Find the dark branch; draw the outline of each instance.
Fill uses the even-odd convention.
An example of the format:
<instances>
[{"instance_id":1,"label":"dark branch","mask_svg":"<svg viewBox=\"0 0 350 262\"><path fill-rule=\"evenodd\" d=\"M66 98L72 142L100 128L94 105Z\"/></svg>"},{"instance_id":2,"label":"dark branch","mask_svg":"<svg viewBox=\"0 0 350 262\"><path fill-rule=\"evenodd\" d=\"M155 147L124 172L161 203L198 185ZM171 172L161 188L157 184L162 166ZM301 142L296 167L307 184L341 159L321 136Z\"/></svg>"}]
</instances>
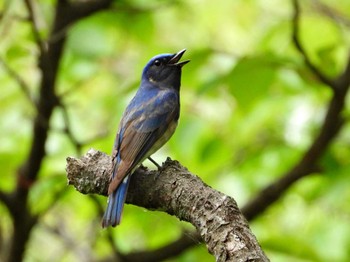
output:
<instances>
[{"instance_id":1,"label":"dark branch","mask_svg":"<svg viewBox=\"0 0 350 262\"><path fill-rule=\"evenodd\" d=\"M90 1L69 3L71 1L58 1L56 7L54 20L49 39L54 36L59 32L63 32L60 38L55 41L47 41L47 49L44 45L39 33L31 0L24 0L29 14L29 20L33 29L34 38L38 45L39 52L38 61L39 70L41 71L41 80L39 90L39 95L37 105L37 113L33 122L31 143L27 157L19 169L16 189L11 195L11 201L10 206L15 208L10 209L14 224L14 231L9 250L8 261L22 261L26 244L33 226L37 223L37 217L31 214L27 203L29 190L31 186L36 180L43 161L46 155L45 146L50 128L49 124L53 111L60 104L56 94L56 81L58 74L59 65L62 55L66 39L66 29L68 25L71 25L84 17L106 8L111 1Z\"/></svg>"},{"instance_id":2,"label":"dark branch","mask_svg":"<svg viewBox=\"0 0 350 262\"><path fill-rule=\"evenodd\" d=\"M175 215L181 220L187 221L194 225L207 245L209 252L213 254L218 261L268 261L251 231L244 217L240 212L234 199L219 192L204 184L198 177L193 175L176 161L167 160L159 173L142 168L137 169L132 177L127 197L127 202L153 210L159 210L164 211L171 215ZM75 186L78 191L85 194L92 193L106 195L111 171L111 158L102 153L91 149L82 159L67 158L67 174L69 183Z\"/></svg>"},{"instance_id":3,"label":"dark branch","mask_svg":"<svg viewBox=\"0 0 350 262\"><path fill-rule=\"evenodd\" d=\"M202 244L202 240L199 234L194 230L190 231L183 231L182 235L176 240L166 245L154 250L138 251L133 252L126 254L121 254L116 251L116 255L118 259L118 261L123 262L157 262L163 261L170 258L175 257L182 253L185 250L191 247L196 244ZM116 261L116 257L110 257L97 261L100 262L111 262Z\"/></svg>"},{"instance_id":4,"label":"dark branch","mask_svg":"<svg viewBox=\"0 0 350 262\"><path fill-rule=\"evenodd\" d=\"M40 92L38 104L38 113L34 121L32 145L27 160L23 165L21 169L21 177L30 181L34 181L36 178L45 154L45 143L47 138L49 127L49 122L54 108L59 105L59 101L55 93L55 85L58 72L59 63L63 50L66 38L65 39L65 33L62 38L54 42L49 42L48 49L41 49L39 60L39 66L42 72L42 80L40 86ZM55 34L78 20L95 12L108 7L111 1L91 1L70 3L67 1L59 1L56 8L56 12L51 36ZM32 7L29 0L28 0L27 5L31 15L33 13Z\"/></svg>"},{"instance_id":5,"label":"dark branch","mask_svg":"<svg viewBox=\"0 0 350 262\"><path fill-rule=\"evenodd\" d=\"M11 204L11 200L9 194L5 193L4 191L0 191L0 201L4 203L4 205L8 208L10 208Z\"/></svg>"},{"instance_id":6,"label":"dark branch","mask_svg":"<svg viewBox=\"0 0 350 262\"><path fill-rule=\"evenodd\" d=\"M305 49L301 43L299 36L300 26L299 27L300 21L300 10L299 1L297 0L293 0L294 13L293 17L292 26L292 38L295 46L300 53L303 57L306 64L316 77L318 77L323 83L327 85L333 89L335 89L335 83L320 71L312 62Z\"/></svg>"},{"instance_id":7,"label":"dark branch","mask_svg":"<svg viewBox=\"0 0 350 262\"><path fill-rule=\"evenodd\" d=\"M350 84L350 50L349 52L347 62L347 63L344 70L339 76L335 82L336 82L337 90L338 90L340 91L340 95L344 96L348 89Z\"/></svg>"},{"instance_id":8,"label":"dark branch","mask_svg":"<svg viewBox=\"0 0 350 262\"><path fill-rule=\"evenodd\" d=\"M184 231L181 237L175 241L167 245L155 250L150 250L138 252L134 252L129 254L122 257L123 261L138 262L150 262L163 261L170 258L178 255L188 248L193 246L193 244L200 243L202 240L198 233L195 231ZM109 261L114 261L113 259Z\"/></svg>"},{"instance_id":9,"label":"dark branch","mask_svg":"<svg viewBox=\"0 0 350 262\"><path fill-rule=\"evenodd\" d=\"M333 90L333 97L329 103L323 123L317 136L309 148L301 158L299 162L279 179L260 191L255 198L245 205L242 209L243 213L249 221L260 214L283 195L289 187L302 178L318 171L319 160L325 152L332 141L336 137L343 125L344 121L342 113L344 109L346 95L348 91L350 82L350 56L345 70L337 79L333 80L329 79L322 74L311 62L300 43L298 37L299 9L298 0L293 0L295 10L293 24L294 31L293 36L294 42L297 48L303 56L308 66L313 73L320 78L323 83L329 85Z\"/></svg>"}]
</instances>

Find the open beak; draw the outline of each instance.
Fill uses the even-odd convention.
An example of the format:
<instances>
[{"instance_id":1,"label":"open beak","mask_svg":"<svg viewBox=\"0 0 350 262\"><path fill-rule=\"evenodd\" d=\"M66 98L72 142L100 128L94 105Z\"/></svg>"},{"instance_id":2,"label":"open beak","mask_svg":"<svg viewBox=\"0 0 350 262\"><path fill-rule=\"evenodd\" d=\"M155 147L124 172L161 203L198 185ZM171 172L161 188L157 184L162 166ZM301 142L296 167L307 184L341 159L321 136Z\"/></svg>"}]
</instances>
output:
<instances>
[{"instance_id":1,"label":"open beak","mask_svg":"<svg viewBox=\"0 0 350 262\"><path fill-rule=\"evenodd\" d=\"M184 53L185 53L186 49L184 49L180 51L175 54L174 55L170 60L169 59L168 65L177 66L181 67L191 61L189 60L187 60L180 62L179 61Z\"/></svg>"}]
</instances>

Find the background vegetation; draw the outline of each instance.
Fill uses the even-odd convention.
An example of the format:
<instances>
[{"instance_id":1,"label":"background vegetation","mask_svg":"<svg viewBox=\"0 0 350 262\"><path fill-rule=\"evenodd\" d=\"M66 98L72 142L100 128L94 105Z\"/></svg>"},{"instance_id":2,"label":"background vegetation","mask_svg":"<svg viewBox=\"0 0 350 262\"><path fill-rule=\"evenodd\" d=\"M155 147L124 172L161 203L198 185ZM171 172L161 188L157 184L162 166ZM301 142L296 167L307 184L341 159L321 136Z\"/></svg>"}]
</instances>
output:
<instances>
[{"instance_id":1,"label":"background vegetation","mask_svg":"<svg viewBox=\"0 0 350 262\"><path fill-rule=\"evenodd\" d=\"M334 118L336 124L328 132L331 136L319 150L320 156L310 166L310 170L283 189L276 202L258 212L251 222L251 228L271 261L347 261L350 257L350 150L349 99L346 95L350 70L340 78L348 62L350 42L350 2L345 0L334 1L326 0L301 1L300 14L290 0L182 1L128 1L0 0L0 83L1 87L0 98L0 260L19 254L24 261L105 261L114 254L123 255L143 251L149 254L170 244L192 227L168 215L126 205L121 226L111 230L102 230L100 226L101 214L107 198L80 194L66 184L65 161L67 156L84 154L90 147L110 153L121 114L137 88L143 67L152 56L161 53L172 53L187 47L185 58L192 60L183 70L181 93L181 121L173 138L154 158L160 163L168 156L179 161L211 186L235 198L241 207L245 206L265 188L281 178L298 164L323 128L329 101L338 100L341 113ZM199 241L176 256L169 252L169 261L215 261ZM333 96L340 80L345 80L345 89L341 94Z\"/></svg>"}]
</instances>

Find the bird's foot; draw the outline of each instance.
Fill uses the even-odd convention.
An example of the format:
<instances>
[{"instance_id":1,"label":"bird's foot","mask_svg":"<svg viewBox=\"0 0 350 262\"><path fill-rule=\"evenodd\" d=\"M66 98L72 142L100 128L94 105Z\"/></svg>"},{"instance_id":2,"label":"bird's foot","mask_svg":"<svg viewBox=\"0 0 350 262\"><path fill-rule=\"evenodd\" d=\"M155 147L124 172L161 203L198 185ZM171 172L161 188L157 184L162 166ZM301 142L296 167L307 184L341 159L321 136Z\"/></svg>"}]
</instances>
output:
<instances>
[{"instance_id":1,"label":"bird's foot","mask_svg":"<svg viewBox=\"0 0 350 262\"><path fill-rule=\"evenodd\" d=\"M148 157L149 161L150 161L157 167L158 171L161 171L162 169L162 167L154 160L150 157Z\"/></svg>"}]
</instances>

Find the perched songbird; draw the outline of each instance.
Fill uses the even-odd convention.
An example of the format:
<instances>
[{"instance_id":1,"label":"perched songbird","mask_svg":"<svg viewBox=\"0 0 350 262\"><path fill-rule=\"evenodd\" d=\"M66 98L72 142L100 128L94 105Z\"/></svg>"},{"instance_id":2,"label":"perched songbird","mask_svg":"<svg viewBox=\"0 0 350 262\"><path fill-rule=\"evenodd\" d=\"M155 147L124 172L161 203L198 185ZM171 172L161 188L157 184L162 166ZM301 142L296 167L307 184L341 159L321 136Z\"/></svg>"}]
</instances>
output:
<instances>
[{"instance_id":1,"label":"perched songbird","mask_svg":"<svg viewBox=\"0 0 350 262\"><path fill-rule=\"evenodd\" d=\"M155 152L166 143L173 134L176 128L179 117L180 107L179 96L182 66L189 62L189 60L178 62L186 50L184 49L175 54L164 54L153 57L144 68L140 86L136 94L127 107L120 122L119 129L116 136L112 155L114 166L108 190L108 205L103 218L102 227L115 226L119 224L131 176L134 170L147 158Z\"/></svg>"}]
</instances>

